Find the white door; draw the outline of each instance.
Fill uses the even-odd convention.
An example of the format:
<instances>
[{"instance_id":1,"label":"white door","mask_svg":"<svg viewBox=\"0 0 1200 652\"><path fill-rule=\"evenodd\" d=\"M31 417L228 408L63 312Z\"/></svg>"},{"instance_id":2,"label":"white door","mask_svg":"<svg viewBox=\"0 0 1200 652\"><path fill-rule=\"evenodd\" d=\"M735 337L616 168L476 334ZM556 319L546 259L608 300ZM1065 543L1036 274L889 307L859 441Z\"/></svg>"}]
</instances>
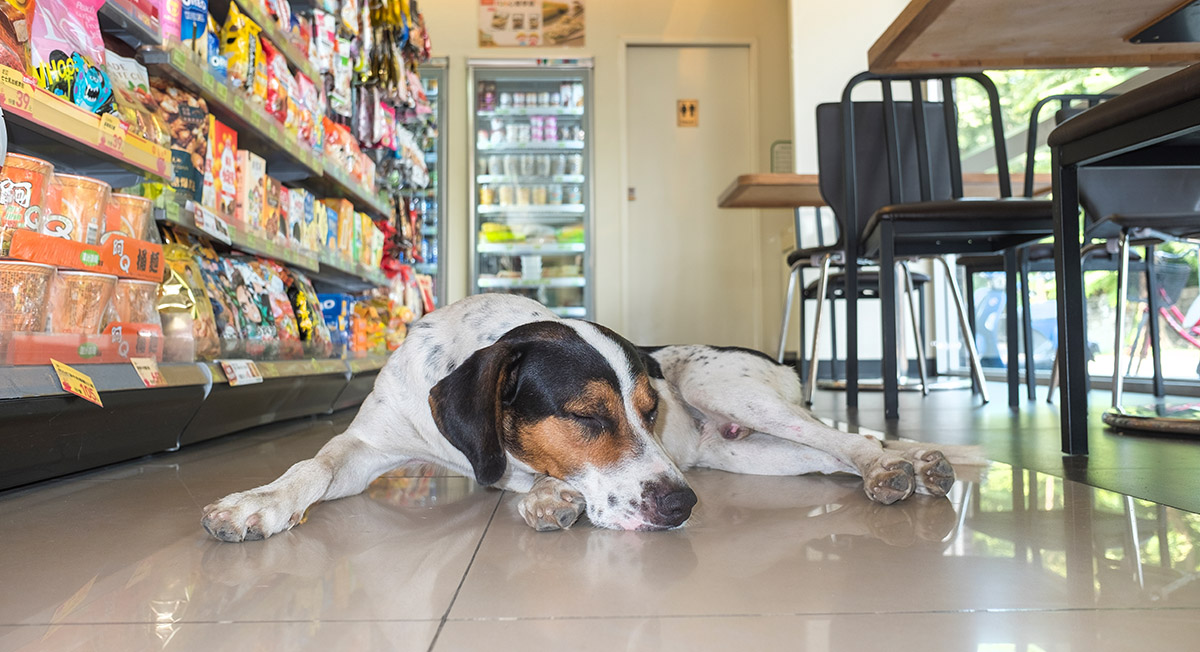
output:
<instances>
[{"instance_id":1,"label":"white door","mask_svg":"<svg viewBox=\"0 0 1200 652\"><path fill-rule=\"evenodd\" d=\"M745 46L629 46L627 52L628 218L625 241L625 335L638 344L700 343L761 348L761 293L757 211L717 208L718 196L738 175L753 172L751 109L750 48ZM697 126L678 126L677 113L680 100L695 100Z\"/></svg>"}]
</instances>

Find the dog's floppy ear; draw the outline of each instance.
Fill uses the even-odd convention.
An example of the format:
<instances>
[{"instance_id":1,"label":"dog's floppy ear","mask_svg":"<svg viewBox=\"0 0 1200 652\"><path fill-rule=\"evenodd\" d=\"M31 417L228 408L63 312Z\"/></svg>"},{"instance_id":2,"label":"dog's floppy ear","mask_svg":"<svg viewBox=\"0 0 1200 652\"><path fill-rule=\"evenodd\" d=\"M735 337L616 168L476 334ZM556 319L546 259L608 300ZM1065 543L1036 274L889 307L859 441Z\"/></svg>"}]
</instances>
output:
<instances>
[{"instance_id":1,"label":"dog's floppy ear","mask_svg":"<svg viewBox=\"0 0 1200 652\"><path fill-rule=\"evenodd\" d=\"M501 478L506 468L506 455L501 439L503 407L516 385L516 375L521 355L520 351L510 343L502 340L473 353L464 363L440 381L431 389L429 400L435 422L442 435L469 460L479 484L492 485Z\"/></svg>"}]
</instances>

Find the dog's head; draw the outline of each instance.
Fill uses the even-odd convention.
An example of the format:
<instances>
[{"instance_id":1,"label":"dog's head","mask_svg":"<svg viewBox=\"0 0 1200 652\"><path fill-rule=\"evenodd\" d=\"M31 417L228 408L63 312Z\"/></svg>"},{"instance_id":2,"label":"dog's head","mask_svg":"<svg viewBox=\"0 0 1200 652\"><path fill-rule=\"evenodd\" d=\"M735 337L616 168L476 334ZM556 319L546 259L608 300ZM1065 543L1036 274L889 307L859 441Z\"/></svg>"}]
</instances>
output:
<instances>
[{"instance_id":1,"label":"dog's head","mask_svg":"<svg viewBox=\"0 0 1200 652\"><path fill-rule=\"evenodd\" d=\"M480 484L495 484L505 473L509 455L535 471L566 481L584 495L590 520L597 526L618 529L663 530L681 525L690 515L696 497L653 433L660 398L649 379L663 376L657 364L611 330L586 322L570 320L529 323L511 330L492 345L478 351L431 389L429 400L439 431L469 459Z\"/></svg>"}]
</instances>

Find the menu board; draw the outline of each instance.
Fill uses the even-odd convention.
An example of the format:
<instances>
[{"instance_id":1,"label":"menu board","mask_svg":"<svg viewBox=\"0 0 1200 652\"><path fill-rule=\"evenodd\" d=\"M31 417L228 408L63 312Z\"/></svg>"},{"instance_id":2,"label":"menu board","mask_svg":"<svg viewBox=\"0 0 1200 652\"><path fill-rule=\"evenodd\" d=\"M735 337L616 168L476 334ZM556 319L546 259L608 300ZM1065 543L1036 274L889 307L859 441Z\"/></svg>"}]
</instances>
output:
<instances>
[{"instance_id":1,"label":"menu board","mask_svg":"<svg viewBox=\"0 0 1200 652\"><path fill-rule=\"evenodd\" d=\"M479 0L479 46L484 47L580 47L585 45L585 0Z\"/></svg>"}]
</instances>

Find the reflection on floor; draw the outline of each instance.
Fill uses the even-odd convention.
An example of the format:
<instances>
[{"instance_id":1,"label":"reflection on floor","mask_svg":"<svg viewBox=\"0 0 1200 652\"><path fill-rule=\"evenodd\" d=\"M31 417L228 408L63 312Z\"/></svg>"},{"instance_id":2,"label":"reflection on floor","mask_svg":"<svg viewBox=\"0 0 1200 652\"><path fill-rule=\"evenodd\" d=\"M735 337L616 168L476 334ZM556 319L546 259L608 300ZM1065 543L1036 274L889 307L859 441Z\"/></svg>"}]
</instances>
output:
<instances>
[{"instance_id":1,"label":"reflection on floor","mask_svg":"<svg viewBox=\"0 0 1200 652\"><path fill-rule=\"evenodd\" d=\"M514 497L431 467L406 467L381 477L363 495L319 505L297 529L258 543L224 544L208 538L199 526L200 508L215 497L269 481L347 425L349 414L261 429L181 451L0 495L0 650L545 650L893 649L898 644L924 650L1067 650L1192 649L1200 608L1200 515L1061 477L1109 480L1144 473L1149 493L1196 495L1197 457L1190 442L1128 438L1096 430L1088 463L1058 457L1053 408L1035 406L1016 416L999 406L975 407L967 392L905 397L895 431L922 439L983 444L995 464L964 470L948 499L915 498L888 508L868 502L857 479L846 477L773 478L698 471L687 474L701 501L687 527L662 534L596 530L585 523L560 533L535 533L521 522ZM817 411L865 430L880 429L872 395L852 418L823 392Z\"/></svg>"}]
</instances>

